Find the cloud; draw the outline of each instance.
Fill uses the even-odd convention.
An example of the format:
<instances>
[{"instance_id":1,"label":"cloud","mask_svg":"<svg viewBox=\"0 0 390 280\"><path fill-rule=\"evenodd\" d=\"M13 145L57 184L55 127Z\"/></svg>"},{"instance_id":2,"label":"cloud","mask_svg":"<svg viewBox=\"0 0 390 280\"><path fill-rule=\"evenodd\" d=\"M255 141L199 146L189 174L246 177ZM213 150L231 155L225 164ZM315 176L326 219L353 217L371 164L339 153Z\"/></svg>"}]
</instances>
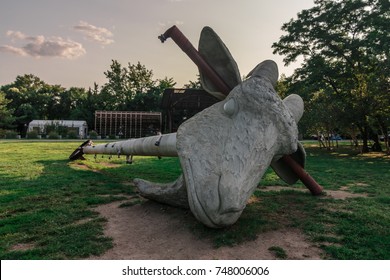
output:
<instances>
[{"instance_id":1,"label":"cloud","mask_svg":"<svg viewBox=\"0 0 390 280\"><path fill-rule=\"evenodd\" d=\"M107 45L111 44L115 41L109 38L113 37L113 33L107 29L102 27L97 27L86 22L82 21L80 21L78 25L72 27L76 30L81 32L86 35L86 38L90 40L98 43L103 45Z\"/></svg>"},{"instance_id":2,"label":"cloud","mask_svg":"<svg viewBox=\"0 0 390 280\"><path fill-rule=\"evenodd\" d=\"M11 31L11 30L6 32L7 37L9 37L14 40L15 39L25 39L26 37L26 35L19 31Z\"/></svg>"},{"instance_id":3,"label":"cloud","mask_svg":"<svg viewBox=\"0 0 390 280\"><path fill-rule=\"evenodd\" d=\"M24 56L28 55L27 54L23 49L7 45L3 45L1 46L0 47L0 52L6 52L11 53L17 55Z\"/></svg>"},{"instance_id":4,"label":"cloud","mask_svg":"<svg viewBox=\"0 0 390 280\"><path fill-rule=\"evenodd\" d=\"M84 55L86 51L80 43L73 41L69 39L64 39L60 37L54 37L46 38L42 35L38 36L28 36L19 31L7 31L6 35L11 38L13 42L17 39L18 40L24 41L24 45L20 47L13 46L7 45L0 46L0 52L6 52L22 56L41 57L59 57L71 59Z\"/></svg>"}]
</instances>

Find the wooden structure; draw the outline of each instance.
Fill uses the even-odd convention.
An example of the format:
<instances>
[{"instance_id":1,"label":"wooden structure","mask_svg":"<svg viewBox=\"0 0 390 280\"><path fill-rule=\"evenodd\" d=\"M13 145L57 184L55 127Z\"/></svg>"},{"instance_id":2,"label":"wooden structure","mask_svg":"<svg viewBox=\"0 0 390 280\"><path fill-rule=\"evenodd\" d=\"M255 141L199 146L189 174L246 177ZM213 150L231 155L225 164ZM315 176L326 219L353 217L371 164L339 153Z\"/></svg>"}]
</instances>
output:
<instances>
[{"instance_id":1,"label":"wooden structure","mask_svg":"<svg viewBox=\"0 0 390 280\"><path fill-rule=\"evenodd\" d=\"M95 129L98 134L102 136L102 138L115 136L119 138L137 138L155 135L159 131L161 131L162 119L160 112L144 112L122 111L95 111Z\"/></svg>"},{"instance_id":2,"label":"wooden structure","mask_svg":"<svg viewBox=\"0 0 390 280\"><path fill-rule=\"evenodd\" d=\"M203 90L197 89L171 89L173 88L164 90L161 104L161 108L163 111L163 119L164 127L163 129L165 133L169 133L176 132L181 123L190 118L197 113L212 105L220 100Z\"/></svg>"}]
</instances>

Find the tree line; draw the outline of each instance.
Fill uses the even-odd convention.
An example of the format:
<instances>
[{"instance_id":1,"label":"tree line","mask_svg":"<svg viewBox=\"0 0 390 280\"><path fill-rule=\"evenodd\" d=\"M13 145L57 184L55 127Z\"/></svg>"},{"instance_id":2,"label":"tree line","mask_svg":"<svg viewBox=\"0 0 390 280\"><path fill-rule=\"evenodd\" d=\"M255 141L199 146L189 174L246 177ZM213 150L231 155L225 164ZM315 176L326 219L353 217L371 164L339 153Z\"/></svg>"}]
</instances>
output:
<instances>
[{"instance_id":1,"label":"tree line","mask_svg":"<svg viewBox=\"0 0 390 280\"><path fill-rule=\"evenodd\" d=\"M362 138L364 153L374 147L380 149L379 136L383 134L387 148L390 125L390 64L389 59L390 31L390 2L386 0L314 0L314 7L300 12L297 17L282 25L281 29L286 33L272 47L275 54L283 55L286 66L302 57L303 61L290 77L282 76L279 81L277 90L282 97L292 93L298 94L304 99L306 111L300 123L300 131L306 136L313 134L323 134L329 139L329 135L340 134L347 135L353 139ZM82 119L87 121L89 126L93 127L95 110L158 111L163 90L176 85L172 78L153 79L153 72L140 63L123 66L116 60L112 60L111 68L104 73L108 81L102 86L96 84L87 90L80 88L72 88L66 89L58 85L49 85L33 75L18 76L14 83L0 87L0 128L13 129L22 132L28 122L33 119ZM199 77L197 82L190 81L187 87L199 87ZM371 148L370 139L375 143Z\"/></svg>"},{"instance_id":2,"label":"tree line","mask_svg":"<svg viewBox=\"0 0 390 280\"><path fill-rule=\"evenodd\" d=\"M362 149L364 153L372 148L380 151L379 136L383 135L388 150L388 136L390 128L390 96L389 92L390 76L389 48L390 44L390 2L386 0L315 0L313 8L301 11L298 15L297 19L293 19L283 25L282 29L286 34L273 44L274 53L283 55L285 64L288 65L299 57L303 59L301 67L297 68L292 76L283 78L280 87L282 94L296 93L304 97L306 110L301 125L301 131L316 133L321 130L327 136L336 132L350 135L354 140L358 134L363 142ZM369 145L369 139L374 141L374 145Z\"/></svg>"},{"instance_id":3,"label":"tree line","mask_svg":"<svg viewBox=\"0 0 390 280\"><path fill-rule=\"evenodd\" d=\"M17 76L14 82L0 87L0 130L14 130L23 135L26 133L28 123L34 119L63 120L86 120L89 127L94 127L94 114L96 110L131 111L159 111L162 95L165 89L174 87L176 83L171 78L153 79L153 72L140 63L134 64L129 63L125 68L117 61L113 59L109 69L104 73L108 81L102 86L95 83L88 89L76 87L65 88L60 85L52 85L48 84L35 75L29 74Z\"/></svg>"}]
</instances>

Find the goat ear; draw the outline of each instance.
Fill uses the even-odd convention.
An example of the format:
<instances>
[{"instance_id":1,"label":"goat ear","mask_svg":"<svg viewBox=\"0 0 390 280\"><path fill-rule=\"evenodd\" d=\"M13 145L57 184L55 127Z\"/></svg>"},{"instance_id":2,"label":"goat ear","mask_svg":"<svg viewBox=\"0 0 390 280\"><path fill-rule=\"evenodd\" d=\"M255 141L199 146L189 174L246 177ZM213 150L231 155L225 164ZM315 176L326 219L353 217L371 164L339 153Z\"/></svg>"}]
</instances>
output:
<instances>
[{"instance_id":1,"label":"goat ear","mask_svg":"<svg viewBox=\"0 0 390 280\"><path fill-rule=\"evenodd\" d=\"M247 76L248 77L253 76L262 77L268 79L274 87L276 86L278 78L278 68L276 63L272 60L265 60L256 66Z\"/></svg>"},{"instance_id":2,"label":"goat ear","mask_svg":"<svg viewBox=\"0 0 390 280\"><path fill-rule=\"evenodd\" d=\"M225 82L232 89L241 82L241 78L237 64L228 49L218 35L211 28L206 26L202 29L200 37L199 44L198 48L199 52L203 58L217 73ZM220 99L224 99L225 95L218 91L212 82L200 70L200 79L202 86L207 92Z\"/></svg>"},{"instance_id":3,"label":"goat ear","mask_svg":"<svg viewBox=\"0 0 390 280\"><path fill-rule=\"evenodd\" d=\"M283 102L289 110L291 113L296 123L298 123L302 116L304 111L304 103L302 99L299 95L293 94L291 94L284 99Z\"/></svg>"},{"instance_id":4,"label":"goat ear","mask_svg":"<svg viewBox=\"0 0 390 280\"><path fill-rule=\"evenodd\" d=\"M290 166L285 163L282 159L278 159L280 160L272 161L271 166L277 175L284 181L290 185L296 183L299 179L296 173L292 170ZM304 148L302 144L298 141L298 147L297 151L290 155L302 168L304 168L306 160L306 153Z\"/></svg>"}]
</instances>

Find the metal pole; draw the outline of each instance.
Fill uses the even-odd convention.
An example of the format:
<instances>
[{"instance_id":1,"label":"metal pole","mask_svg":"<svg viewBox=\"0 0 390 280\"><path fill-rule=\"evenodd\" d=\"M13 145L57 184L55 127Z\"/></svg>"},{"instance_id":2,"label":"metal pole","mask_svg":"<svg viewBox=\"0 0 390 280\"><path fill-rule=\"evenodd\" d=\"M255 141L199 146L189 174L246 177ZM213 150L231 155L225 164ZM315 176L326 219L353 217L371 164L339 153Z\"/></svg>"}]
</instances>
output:
<instances>
[{"instance_id":1,"label":"metal pole","mask_svg":"<svg viewBox=\"0 0 390 280\"><path fill-rule=\"evenodd\" d=\"M169 134L159 135L114 142L103 144L94 145L90 140L86 141L77 148L69 157L70 160L84 159L83 154L100 154L111 155L142 156L174 157L178 157L176 146L176 133L171 133ZM155 145L158 140L159 145Z\"/></svg>"},{"instance_id":2,"label":"metal pole","mask_svg":"<svg viewBox=\"0 0 390 280\"><path fill-rule=\"evenodd\" d=\"M184 35L176 26L172 26L163 34L158 37L162 43L166 41L166 39L171 38L188 56L198 67L208 77L212 80L217 89L221 91L224 95L228 95L231 89L229 87L223 80L212 68L203 58L199 53L193 46L191 43Z\"/></svg>"},{"instance_id":3,"label":"metal pole","mask_svg":"<svg viewBox=\"0 0 390 280\"><path fill-rule=\"evenodd\" d=\"M287 156L283 156L281 160L283 160L294 172L302 182L309 190L313 195L319 195L322 193L323 189L306 171L290 156L286 155Z\"/></svg>"}]
</instances>

